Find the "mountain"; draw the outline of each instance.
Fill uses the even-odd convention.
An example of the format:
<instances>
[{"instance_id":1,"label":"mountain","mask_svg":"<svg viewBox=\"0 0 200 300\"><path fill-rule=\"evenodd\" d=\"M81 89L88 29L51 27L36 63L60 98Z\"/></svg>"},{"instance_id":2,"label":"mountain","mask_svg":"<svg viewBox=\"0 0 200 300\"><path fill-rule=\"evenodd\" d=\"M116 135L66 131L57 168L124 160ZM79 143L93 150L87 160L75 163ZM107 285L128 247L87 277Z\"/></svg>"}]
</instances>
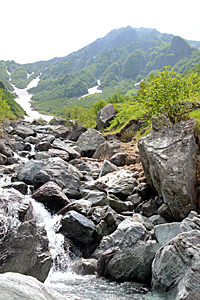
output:
<instances>
[{"instance_id":1,"label":"mountain","mask_svg":"<svg viewBox=\"0 0 200 300\"><path fill-rule=\"evenodd\" d=\"M161 70L163 66L171 65L175 71L182 72L191 68L200 62L200 52L196 47L200 47L200 42L190 41L186 41L180 37L169 34L161 33L155 29L137 28L129 27L112 30L104 37L97 40L85 47L65 57L57 58L47 61L42 61L29 64L20 65L12 61L0 61L0 78L6 85L8 89L12 90L7 69L11 74L11 82L20 88L24 88L34 78L40 75L40 81L38 86L29 90L33 95L33 105L39 110L48 113L62 115L63 106L68 106L76 104L85 106L86 107L99 98L99 96L95 95L78 100L77 99L88 92L88 88L96 85L98 79L101 83L100 89L103 90L101 98L106 99L115 92L121 91L132 95L136 93L134 84L153 71L155 73Z\"/></svg>"}]
</instances>

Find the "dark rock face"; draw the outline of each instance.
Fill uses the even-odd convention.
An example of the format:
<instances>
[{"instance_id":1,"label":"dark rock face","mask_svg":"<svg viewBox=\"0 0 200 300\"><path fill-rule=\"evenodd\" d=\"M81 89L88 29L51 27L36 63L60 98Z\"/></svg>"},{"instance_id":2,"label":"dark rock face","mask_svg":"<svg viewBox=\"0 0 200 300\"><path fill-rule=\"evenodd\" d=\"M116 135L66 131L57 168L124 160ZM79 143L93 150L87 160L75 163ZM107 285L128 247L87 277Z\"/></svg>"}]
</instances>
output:
<instances>
[{"instance_id":1,"label":"dark rock face","mask_svg":"<svg viewBox=\"0 0 200 300\"><path fill-rule=\"evenodd\" d=\"M140 139L138 146L140 151L142 163L147 180L154 189L158 191L159 195L163 198L165 204L168 206L174 220L180 220L187 216L190 211L196 209L196 194L195 190L197 181L196 176L196 161L195 161L197 149L194 136L194 120L187 120L176 124L173 126L157 132L151 133L145 137Z\"/></svg>"},{"instance_id":2,"label":"dark rock face","mask_svg":"<svg viewBox=\"0 0 200 300\"><path fill-rule=\"evenodd\" d=\"M132 248L134 249L129 249L117 254L109 261L108 266L108 272L112 278L118 281L131 281L150 282L151 278L151 266L157 250L162 246L156 243L144 243L146 244L137 245Z\"/></svg>"},{"instance_id":3,"label":"dark rock face","mask_svg":"<svg viewBox=\"0 0 200 300\"><path fill-rule=\"evenodd\" d=\"M111 259L119 252L119 249L117 248L111 248L102 253L100 257L97 262L97 274L100 276L106 277L110 277L110 275L108 271L108 264Z\"/></svg>"},{"instance_id":4,"label":"dark rock face","mask_svg":"<svg viewBox=\"0 0 200 300\"><path fill-rule=\"evenodd\" d=\"M13 231L6 235L0 241L0 273L11 272L15 272L23 274L32 276L36 278L40 281L44 282L49 272L51 265L52 260L49 253L48 244L48 239L45 230L41 228L37 227L34 221L26 221L18 227L17 231Z\"/></svg>"},{"instance_id":5,"label":"dark rock face","mask_svg":"<svg viewBox=\"0 0 200 300\"><path fill-rule=\"evenodd\" d=\"M112 104L108 104L97 113L97 119L96 117L97 125L97 129L100 130L103 128L105 128L109 125L109 121L110 121L115 117L116 113L113 105Z\"/></svg>"},{"instance_id":6,"label":"dark rock face","mask_svg":"<svg viewBox=\"0 0 200 300\"><path fill-rule=\"evenodd\" d=\"M155 256L152 266L152 284L154 289L158 291L168 291L176 288L177 294L175 299L181 300L192 299L199 299L200 273L199 263L200 257L200 230L193 230L191 231L180 234L169 242L164 246L158 250Z\"/></svg>"},{"instance_id":7,"label":"dark rock face","mask_svg":"<svg viewBox=\"0 0 200 300\"><path fill-rule=\"evenodd\" d=\"M110 162L119 167L120 166L124 166L126 161L127 155L126 153L120 152L115 154L111 157L110 158Z\"/></svg>"},{"instance_id":8,"label":"dark rock face","mask_svg":"<svg viewBox=\"0 0 200 300\"><path fill-rule=\"evenodd\" d=\"M79 125L75 125L77 126L74 126L72 130L68 136L68 140L69 139L73 141L77 141L80 135L86 131L87 131L87 128L83 126Z\"/></svg>"},{"instance_id":9,"label":"dark rock face","mask_svg":"<svg viewBox=\"0 0 200 300\"><path fill-rule=\"evenodd\" d=\"M32 194L32 198L36 199L39 202L43 203L52 213L56 213L57 212L69 203L69 201L67 197L62 191L61 187L56 184L55 182L50 181L43 185L39 188Z\"/></svg>"},{"instance_id":10,"label":"dark rock face","mask_svg":"<svg viewBox=\"0 0 200 300\"><path fill-rule=\"evenodd\" d=\"M85 156L92 157L99 145L103 144L105 141L105 140L102 134L96 130L91 128L92 129L89 129L80 136L77 141L77 145L82 151L82 156Z\"/></svg>"},{"instance_id":11,"label":"dark rock face","mask_svg":"<svg viewBox=\"0 0 200 300\"><path fill-rule=\"evenodd\" d=\"M115 195L123 200L127 198L128 196L132 194L133 190L138 184L135 178L130 177L126 177L128 178L125 178L116 182L112 187L108 189L109 193Z\"/></svg>"},{"instance_id":12,"label":"dark rock face","mask_svg":"<svg viewBox=\"0 0 200 300\"><path fill-rule=\"evenodd\" d=\"M89 244L93 242L94 242L94 240L95 224L84 216L79 213L75 211L69 211L62 217L61 222L61 226L59 232L60 232L65 236L71 239L76 242L78 242L84 244Z\"/></svg>"}]
</instances>

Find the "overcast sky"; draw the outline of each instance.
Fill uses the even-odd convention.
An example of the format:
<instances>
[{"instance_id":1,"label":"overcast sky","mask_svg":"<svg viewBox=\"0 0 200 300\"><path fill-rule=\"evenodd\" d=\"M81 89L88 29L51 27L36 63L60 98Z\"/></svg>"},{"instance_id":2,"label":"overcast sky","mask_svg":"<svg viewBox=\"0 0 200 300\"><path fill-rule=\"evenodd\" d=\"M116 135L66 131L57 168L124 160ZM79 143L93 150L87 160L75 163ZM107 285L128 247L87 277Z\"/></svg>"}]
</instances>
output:
<instances>
[{"instance_id":1,"label":"overcast sky","mask_svg":"<svg viewBox=\"0 0 200 300\"><path fill-rule=\"evenodd\" d=\"M165 1L157 0L123 0L119 1L115 0L101 0L99 1L89 0L2 0L0 7L1 11L0 18L0 37L1 41L0 52L0 60L13 60L19 63L26 63L52 59L52 58L65 56L74 51L76 51L92 42L98 38L105 36L111 30L117 28L125 27L129 25L135 28L143 27L150 28L154 28L163 33L169 33L180 36L187 39L200 41L200 35L199 0L169 0Z\"/></svg>"}]
</instances>

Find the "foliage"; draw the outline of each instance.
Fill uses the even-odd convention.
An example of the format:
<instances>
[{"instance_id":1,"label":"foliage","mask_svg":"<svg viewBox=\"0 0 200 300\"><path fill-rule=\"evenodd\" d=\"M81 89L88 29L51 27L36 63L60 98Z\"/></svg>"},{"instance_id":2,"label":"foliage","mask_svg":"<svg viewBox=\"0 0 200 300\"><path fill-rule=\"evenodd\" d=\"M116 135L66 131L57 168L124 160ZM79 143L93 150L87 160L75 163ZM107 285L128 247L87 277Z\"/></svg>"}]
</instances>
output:
<instances>
[{"instance_id":1,"label":"foliage","mask_svg":"<svg viewBox=\"0 0 200 300\"><path fill-rule=\"evenodd\" d=\"M182 77L179 73L174 72L170 66L168 67L164 67L162 72L159 72L158 75L150 75L150 77L140 83L141 88L138 92L140 99L142 107L143 106L148 118L153 116L164 115L171 120L172 123L178 122L185 117L190 109L194 104L194 99L189 99L192 94L194 87L193 80L194 82L194 75L187 78Z\"/></svg>"}]
</instances>

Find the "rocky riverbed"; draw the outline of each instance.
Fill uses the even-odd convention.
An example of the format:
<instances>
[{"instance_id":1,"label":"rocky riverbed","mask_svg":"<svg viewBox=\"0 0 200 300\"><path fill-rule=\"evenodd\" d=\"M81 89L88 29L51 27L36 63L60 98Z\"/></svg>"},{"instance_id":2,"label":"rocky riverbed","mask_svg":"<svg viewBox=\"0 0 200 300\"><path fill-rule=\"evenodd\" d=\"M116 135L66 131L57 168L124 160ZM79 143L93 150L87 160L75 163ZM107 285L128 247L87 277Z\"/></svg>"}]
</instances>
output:
<instances>
[{"instance_id":1,"label":"rocky riverbed","mask_svg":"<svg viewBox=\"0 0 200 300\"><path fill-rule=\"evenodd\" d=\"M157 292L161 292L171 299L181 300L186 299L198 299L200 248L199 243L200 217L198 210L196 159L198 150L194 130L194 121L188 120L166 129L151 133L139 141L138 145L133 141L129 143L122 143L114 136L109 135L105 136L95 129L87 129L80 125L67 127L64 119L54 119L51 125L47 124L21 122L12 122L4 127L0 144L1 185L0 192L0 273L6 273L5 282L23 282L22 275L35 277L39 282L44 282L53 266L58 269L63 267L60 258L52 256L51 247L45 228L38 225L34 212L33 201L42 203L52 216L58 216L54 231L63 237L63 251L70 252L72 263L70 267L72 272L83 275L95 274L117 282L139 282L153 288ZM143 299L160 299L147 294ZM8 284L8 294L15 293ZM73 260L73 256L78 253L79 259ZM44 295L45 299L55 299ZM70 296L64 295L65 299Z\"/></svg>"}]
</instances>

